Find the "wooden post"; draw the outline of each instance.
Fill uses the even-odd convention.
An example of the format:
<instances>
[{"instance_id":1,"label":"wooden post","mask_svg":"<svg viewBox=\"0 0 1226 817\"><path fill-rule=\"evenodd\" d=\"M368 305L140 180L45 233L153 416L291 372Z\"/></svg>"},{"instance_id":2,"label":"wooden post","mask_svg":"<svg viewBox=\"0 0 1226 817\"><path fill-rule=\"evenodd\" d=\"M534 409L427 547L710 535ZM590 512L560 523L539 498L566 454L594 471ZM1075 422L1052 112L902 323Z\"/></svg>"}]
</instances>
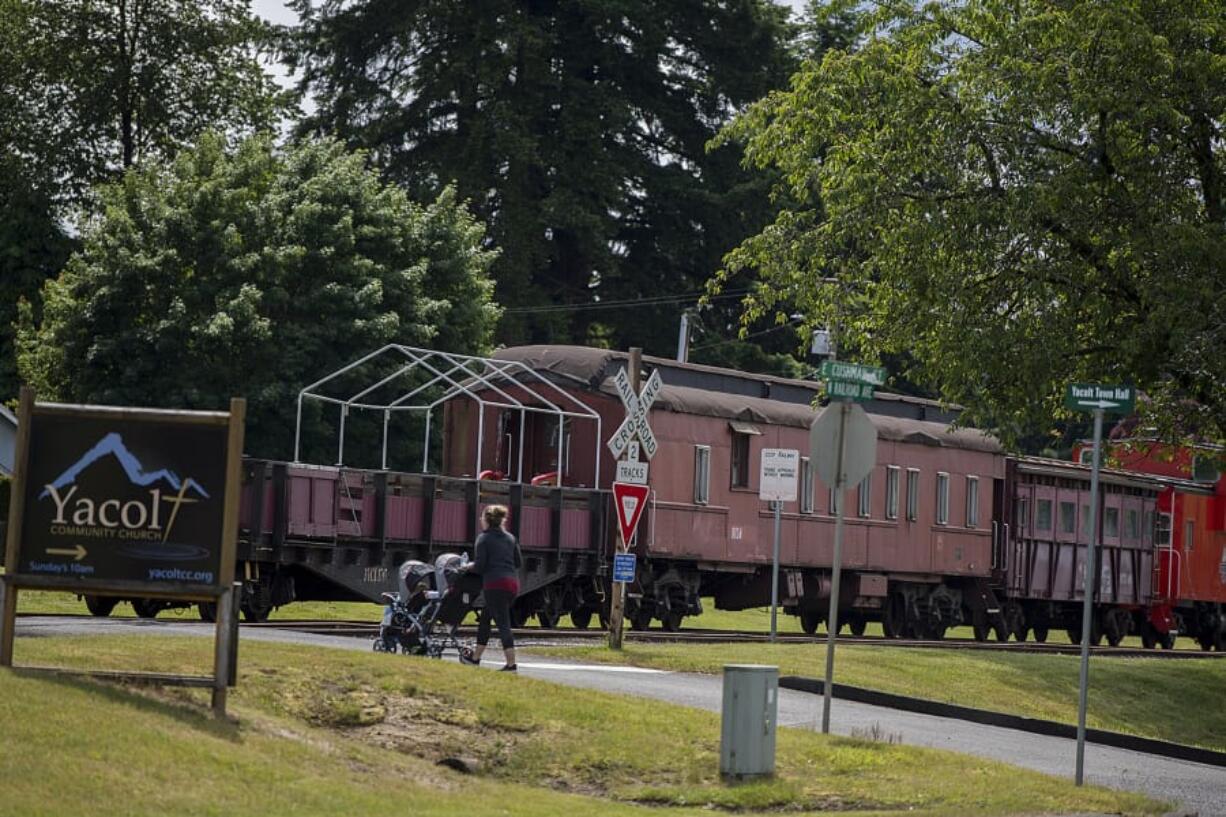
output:
<instances>
[{"instance_id":1,"label":"wooden post","mask_svg":"<svg viewBox=\"0 0 1226 817\"><path fill-rule=\"evenodd\" d=\"M18 555L20 551L26 487L32 409L35 397L32 389L24 386L20 389L14 471L10 499L5 560L6 574L11 577L18 572ZM0 600L0 666L12 667L13 658L16 608L18 592L17 587L10 583L5 587Z\"/></svg>"},{"instance_id":2,"label":"wooden post","mask_svg":"<svg viewBox=\"0 0 1226 817\"><path fill-rule=\"evenodd\" d=\"M611 582L611 604L609 624L609 647L614 650L621 650L623 645L626 584L621 582ZM633 394L638 395L640 390L640 377L642 349L637 347L632 347L629 352L628 373ZM627 552L629 548L629 542L621 541L620 552Z\"/></svg>"}]
</instances>

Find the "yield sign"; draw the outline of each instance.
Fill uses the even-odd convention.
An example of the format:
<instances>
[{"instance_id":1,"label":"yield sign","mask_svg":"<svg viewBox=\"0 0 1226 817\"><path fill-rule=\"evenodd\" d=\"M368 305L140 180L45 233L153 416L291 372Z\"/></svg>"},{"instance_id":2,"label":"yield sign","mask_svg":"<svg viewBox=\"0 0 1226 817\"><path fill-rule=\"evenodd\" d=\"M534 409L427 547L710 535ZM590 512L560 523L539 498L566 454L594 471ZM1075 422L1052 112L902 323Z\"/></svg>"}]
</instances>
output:
<instances>
[{"instance_id":1,"label":"yield sign","mask_svg":"<svg viewBox=\"0 0 1226 817\"><path fill-rule=\"evenodd\" d=\"M627 483L614 482L612 487L618 522L623 544L628 546L644 510L650 486Z\"/></svg>"}]
</instances>

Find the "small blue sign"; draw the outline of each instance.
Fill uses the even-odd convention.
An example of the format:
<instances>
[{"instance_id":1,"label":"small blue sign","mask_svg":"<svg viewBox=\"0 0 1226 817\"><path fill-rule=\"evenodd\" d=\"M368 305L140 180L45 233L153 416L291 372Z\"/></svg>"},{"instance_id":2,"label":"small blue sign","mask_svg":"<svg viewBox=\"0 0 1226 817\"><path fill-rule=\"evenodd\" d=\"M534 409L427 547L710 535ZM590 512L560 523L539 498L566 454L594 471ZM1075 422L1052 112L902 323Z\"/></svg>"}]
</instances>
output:
<instances>
[{"instance_id":1,"label":"small blue sign","mask_svg":"<svg viewBox=\"0 0 1226 817\"><path fill-rule=\"evenodd\" d=\"M614 555L613 576L613 581L623 583L631 583L635 580L636 562L636 555L632 553L618 553Z\"/></svg>"}]
</instances>

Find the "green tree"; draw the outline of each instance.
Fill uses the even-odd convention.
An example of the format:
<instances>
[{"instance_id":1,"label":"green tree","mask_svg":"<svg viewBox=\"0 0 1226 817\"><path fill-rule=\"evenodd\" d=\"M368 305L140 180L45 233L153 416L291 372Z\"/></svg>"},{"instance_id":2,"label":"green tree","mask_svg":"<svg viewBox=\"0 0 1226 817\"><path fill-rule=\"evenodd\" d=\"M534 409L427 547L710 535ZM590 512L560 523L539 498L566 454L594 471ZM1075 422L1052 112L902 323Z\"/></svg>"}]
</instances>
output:
<instances>
[{"instance_id":1,"label":"green tree","mask_svg":"<svg viewBox=\"0 0 1226 817\"><path fill-rule=\"evenodd\" d=\"M365 157L331 141L311 142L279 154L267 137L254 137L228 153L220 136L206 135L196 148L182 152L173 163L150 163L101 191L106 215L90 223L62 274L45 287L43 320L36 327L27 308L19 332L19 365L25 378L48 397L98 403L216 409L235 394L248 398L248 453L282 457L290 455L297 390L351 359L386 343L433 344L455 351L479 351L487 346L497 316L487 272L494 254L482 248L484 229L447 188L431 205L417 205L364 167Z\"/></svg>"},{"instance_id":2,"label":"green tree","mask_svg":"<svg viewBox=\"0 0 1226 817\"><path fill-rule=\"evenodd\" d=\"M674 349L679 311L675 303L611 309L539 310L540 305L583 305L700 290L724 253L771 218L763 176L741 168L739 148L706 151L706 143L737 110L784 82L792 67L786 10L766 0L578 0L501 0L480 4L418 0L295 0L301 22L292 39L291 58L317 108L303 128L335 135L368 150L390 177L423 194L451 181L490 225L490 241L502 251L495 267L499 301L508 307L498 336L505 341L635 343L665 355Z\"/></svg>"},{"instance_id":3,"label":"green tree","mask_svg":"<svg viewBox=\"0 0 1226 817\"><path fill-rule=\"evenodd\" d=\"M38 313L39 292L45 281L60 270L71 249L71 241L51 214L52 208L48 195L25 176L21 167L0 157L0 404L17 396L20 381L17 376L14 326L18 304L24 298L31 303L31 314Z\"/></svg>"},{"instance_id":4,"label":"green tree","mask_svg":"<svg viewBox=\"0 0 1226 817\"><path fill-rule=\"evenodd\" d=\"M1222 127L1226 98L1226 10L1216 0L975 0L918 4L893 0L863 18L858 44L806 65L789 87L760 101L728 130L727 137L746 140L749 162L781 171L779 194L790 202L773 224L729 255L725 275L752 269L760 276L749 314L770 314L782 300L799 304L814 323L837 322L844 342L868 356L901 354L915 361L906 374L969 407L971 418L1013 435L1048 422L1070 380L1133 381L1151 396L1154 417L1184 431L1226 438L1226 249ZM850 3L825 6L836 14Z\"/></svg>"},{"instance_id":5,"label":"green tree","mask_svg":"<svg viewBox=\"0 0 1226 817\"><path fill-rule=\"evenodd\" d=\"M0 149L31 167L35 177L56 180L58 199L77 204L93 184L116 177L124 169L146 159L167 158L208 129L241 134L275 126L288 99L259 63L259 51L269 38L267 27L250 13L250 0L0 0L0 127Z\"/></svg>"}]
</instances>

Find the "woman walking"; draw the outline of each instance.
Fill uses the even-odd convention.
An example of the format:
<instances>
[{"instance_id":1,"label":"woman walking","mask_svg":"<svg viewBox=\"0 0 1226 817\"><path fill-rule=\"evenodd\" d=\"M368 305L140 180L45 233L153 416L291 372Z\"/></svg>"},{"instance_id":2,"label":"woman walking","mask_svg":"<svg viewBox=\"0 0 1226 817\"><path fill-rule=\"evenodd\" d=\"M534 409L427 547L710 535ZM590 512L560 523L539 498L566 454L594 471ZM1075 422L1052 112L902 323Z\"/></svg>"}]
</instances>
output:
<instances>
[{"instance_id":1,"label":"woman walking","mask_svg":"<svg viewBox=\"0 0 1226 817\"><path fill-rule=\"evenodd\" d=\"M483 582L484 605L479 617L476 649L471 656L461 652L462 663L479 664L490 637L491 617L497 624L506 662L501 671L517 672L516 656L511 624L511 605L519 591L518 571L522 567L523 559L517 540L502 527L507 514L506 506L492 505L485 509L483 516L486 529L478 537L475 544L475 559L469 571L481 575Z\"/></svg>"}]
</instances>

